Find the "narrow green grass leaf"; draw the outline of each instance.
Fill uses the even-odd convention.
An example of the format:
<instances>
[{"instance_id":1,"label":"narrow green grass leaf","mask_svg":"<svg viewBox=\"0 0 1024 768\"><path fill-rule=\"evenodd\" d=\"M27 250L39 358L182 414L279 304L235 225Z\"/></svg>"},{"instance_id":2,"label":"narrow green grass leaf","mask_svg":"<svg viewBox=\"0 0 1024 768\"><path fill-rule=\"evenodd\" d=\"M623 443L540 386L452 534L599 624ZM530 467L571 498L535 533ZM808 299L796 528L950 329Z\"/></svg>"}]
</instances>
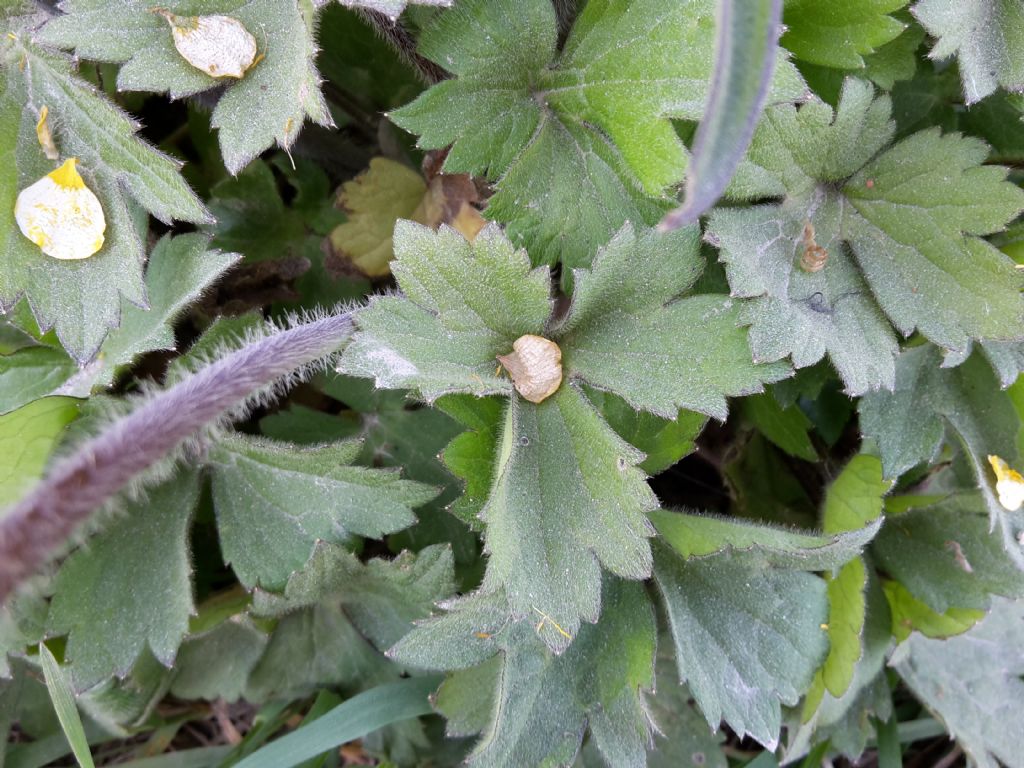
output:
<instances>
[{"instance_id":1,"label":"narrow green grass leaf","mask_svg":"<svg viewBox=\"0 0 1024 768\"><path fill-rule=\"evenodd\" d=\"M269 744L238 763L234 768L288 768L392 723L432 713L428 697L439 685L439 677L432 676L409 679L375 688L350 699L316 720L286 736Z\"/></svg>"},{"instance_id":2,"label":"narrow green grass leaf","mask_svg":"<svg viewBox=\"0 0 1024 768\"><path fill-rule=\"evenodd\" d=\"M63 671L50 651L44 643L39 644L39 653L48 692L64 733L81 768L94 768L94 764L72 690L69 682Z\"/></svg>"}]
</instances>

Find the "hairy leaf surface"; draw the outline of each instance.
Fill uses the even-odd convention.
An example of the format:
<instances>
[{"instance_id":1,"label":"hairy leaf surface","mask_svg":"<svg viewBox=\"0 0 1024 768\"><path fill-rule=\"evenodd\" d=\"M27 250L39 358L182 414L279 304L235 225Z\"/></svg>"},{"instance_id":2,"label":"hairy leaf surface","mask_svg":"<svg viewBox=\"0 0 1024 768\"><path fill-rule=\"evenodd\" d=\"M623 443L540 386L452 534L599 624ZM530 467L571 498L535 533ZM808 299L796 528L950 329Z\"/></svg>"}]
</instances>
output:
<instances>
[{"instance_id":1,"label":"hairy leaf surface","mask_svg":"<svg viewBox=\"0 0 1024 768\"><path fill-rule=\"evenodd\" d=\"M783 106L769 109L754 138L748 161L732 185L732 193L743 198L786 197L781 203L715 211L710 219L708 239L721 249L733 295L744 297L743 320L750 325L755 360L775 360L790 356L796 367L806 367L828 355L851 395L893 387L898 346L892 327L906 336L916 329L932 341L956 354L966 355L972 339L1016 340L1024 328L1024 278L1007 257L978 236L998 231L1024 208L1024 192L1005 180L1005 169L981 165L988 151L981 141L932 129L919 132L886 149L894 132L888 96L874 97L871 84L848 78L836 112L820 101L799 108Z\"/></svg>"},{"instance_id":2,"label":"hairy leaf surface","mask_svg":"<svg viewBox=\"0 0 1024 768\"><path fill-rule=\"evenodd\" d=\"M358 440L305 448L237 435L222 439L212 451L213 495L224 556L246 587L260 585L269 589L283 589L290 575L307 563L317 541L343 542L354 534L376 538L412 524L416 520L410 508L431 500L437 490L400 478L398 472L349 466L361 450Z\"/></svg>"}]
</instances>

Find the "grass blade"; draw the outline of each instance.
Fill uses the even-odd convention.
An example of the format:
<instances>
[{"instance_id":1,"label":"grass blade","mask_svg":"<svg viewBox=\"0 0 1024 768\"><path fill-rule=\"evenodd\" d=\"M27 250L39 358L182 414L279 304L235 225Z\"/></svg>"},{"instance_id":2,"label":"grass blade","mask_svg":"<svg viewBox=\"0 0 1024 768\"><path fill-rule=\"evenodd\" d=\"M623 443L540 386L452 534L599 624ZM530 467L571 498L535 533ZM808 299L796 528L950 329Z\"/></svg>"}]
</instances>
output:
<instances>
[{"instance_id":1,"label":"grass blade","mask_svg":"<svg viewBox=\"0 0 1024 768\"><path fill-rule=\"evenodd\" d=\"M236 764L235 768L291 768L307 760L390 724L433 712L427 697L438 687L440 679L435 676L406 679L400 682L377 687L353 697L310 723L260 749Z\"/></svg>"},{"instance_id":2,"label":"grass blade","mask_svg":"<svg viewBox=\"0 0 1024 768\"><path fill-rule=\"evenodd\" d=\"M67 679L53 655L44 643L39 643L39 652L47 689L59 721L77 762L81 768L95 768L73 692Z\"/></svg>"}]
</instances>

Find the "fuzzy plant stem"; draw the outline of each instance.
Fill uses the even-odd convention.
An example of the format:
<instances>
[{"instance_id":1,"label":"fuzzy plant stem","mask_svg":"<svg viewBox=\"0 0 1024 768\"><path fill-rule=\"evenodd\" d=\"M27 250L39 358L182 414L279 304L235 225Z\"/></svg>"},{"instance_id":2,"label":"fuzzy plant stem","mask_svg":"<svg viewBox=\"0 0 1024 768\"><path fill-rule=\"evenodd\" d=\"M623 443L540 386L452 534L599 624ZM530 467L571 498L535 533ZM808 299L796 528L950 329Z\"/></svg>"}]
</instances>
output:
<instances>
[{"instance_id":1,"label":"fuzzy plant stem","mask_svg":"<svg viewBox=\"0 0 1024 768\"><path fill-rule=\"evenodd\" d=\"M0 605L24 581L36 573L88 518L130 482L203 429L242 405L253 395L307 365L336 351L352 331L350 314L339 314L302 324L257 341L231 353L150 398L56 464L47 477L0 519Z\"/></svg>"}]
</instances>

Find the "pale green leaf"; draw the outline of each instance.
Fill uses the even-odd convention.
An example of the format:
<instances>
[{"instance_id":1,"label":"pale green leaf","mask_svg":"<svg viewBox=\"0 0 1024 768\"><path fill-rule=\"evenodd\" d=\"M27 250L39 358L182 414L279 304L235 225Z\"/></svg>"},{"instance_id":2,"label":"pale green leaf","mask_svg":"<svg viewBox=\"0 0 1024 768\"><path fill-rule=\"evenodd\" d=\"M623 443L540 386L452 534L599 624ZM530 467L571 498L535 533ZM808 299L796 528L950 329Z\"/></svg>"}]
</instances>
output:
<instances>
[{"instance_id":1,"label":"pale green leaf","mask_svg":"<svg viewBox=\"0 0 1024 768\"><path fill-rule=\"evenodd\" d=\"M111 386L119 368L129 365L144 353L157 350L174 350L176 346L173 324L184 309L199 299L208 288L238 261L240 255L209 249L209 238L196 234L186 234L175 237L164 236L154 247L146 269L146 285L149 308L142 309L126 302L122 306L122 324L108 335L101 348L100 357L62 387L59 391L85 396L93 388Z\"/></svg>"},{"instance_id":2,"label":"pale green leaf","mask_svg":"<svg viewBox=\"0 0 1024 768\"><path fill-rule=\"evenodd\" d=\"M682 407L724 420L727 414L726 397L763 391L763 384L784 378L790 371L784 364L760 366L752 362L746 332L738 326L739 308L728 296L711 294L679 298L695 281L701 270L696 230L685 229L663 235L648 231L637 234L628 223L596 256L592 270L575 270L576 288L570 310L556 337L563 349L564 366L596 388L610 391L624 398L632 407L674 419Z\"/></svg>"},{"instance_id":3,"label":"pale green leaf","mask_svg":"<svg viewBox=\"0 0 1024 768\"><path fill-rule=\"evenodd\" d=\"M664 208L653 200L684 176L687 153L668 118L700 119L712 68L714 9L711 1L666 5L655 0L600 0L586 4L559 52L555 11L548 0L488 2L473 0L442 16L421 36L420 52L458 77L437 85L391 116L400 126L420 135L419 146L436 149L452 144L445 168L501 180L488 215L510 225L510 234L526 243L534 259L551 263L560 258L569 266L587 265L596 248L627 220L654 222ZM798 98L804 87L794 67L780 55L773 99ZM557 233L546 218L559 220L563 233Z\"/></svg>"},{"instance_id":4,"label":"pale green leaf","mask_svg":"<svg viewBox=\"0 0 1024 768\"><path fill-rule=\"evenodd\" d=\"M405 9L410 4L416 5L448 7L452 4L454 0L337 0L344 6L352 8L363 8L383 14L394 21Z\"/></svg>"},{"instance_id":5,"label":"pale green leaf","mask_svg":"<svg viewBox=\"0 0 1024 768\"><path fill-rule=\"evenodd\" d=\"M354 535L377 538L412 524L416 520L410 508L433 499L437 490L399 477L399 472L350 466L361 448L357 440L315 447L301 448L237 434L220 440L211 452L213 498L224 557L247 588L258 585L275 590L284 588L289 576L307 563L317 541L344 542Z\"/></svg>"},{"instance_id":6,"label":"pale green leaf","mask_svg":"<svg viewBox=\"0 0 1024 768\"><path fill-rule=\"evenodd\" d=\"M0 416L0 508L12 504L36 481L41 477L51 454L60 440L65 427L78 416L78 404L71 398L55 397L37 400L10 413Z\"/></svg>"},{"instance_id":7,"label":"pale green leaf","mask_svg":"<svg viewBox=\"0 0 1024 768\"><path fill-rule=\"evenodd\" d=\"M331 125L331 118L319 89L320 79L314 63L315 47L312 34L315 13L311 2L279 2L275 0L226 0L214 3L193 0L173 7L178 15L225 13L243 24L255 38L262 57L239 80L231 82L213 110L212 126L218 129L224 164L235 175L257 155L275 143L286 150L294 143L307 117L319 125ZM49 22L40 34L44 43L75 49L77 55L96 60L123 63L118 75L118 87L122 90L168 93L174 99L216 87L222 82L193 67L176 51L168 21L153 12L153 5L147 0L68 0L60 5L65 14Z\"/></svg>"},{"instance_id":8,"label":"pale green leaf","mask_svg":"<svg viewBox=\"0 0 1024 768\"><path fill-rule=\"evenodd\" d=\"M268 639L266 634L244 618L232 618L203 633L188 638L182 645L174 666L174 675L170 690L173 695L185 699L199 699L214 700L219 698L229 702L239 699L243 693L249 676L265 650Z\"/></svg>"},{"instance_id":9,"label":"pale green leaf","mask_svg":"<svg viewBox=\"0 0 1024 768\"><path fill-rule=\"evenodd\" d=\"M864 557L856 557L836 572L825 574L828 589L829 611L828 628L829 652L815 680L819 700L825 689L836 700L842 699L857 675L857 664L868 651L866 631L867 603L865 592L870 580ZM883 478L881 461L873 455L860 454L852 458L828 488L825 499L822 520L823 528L829 532L854 531L878 519L882 515L884 497L894 483ZM807 705L812 712L818 708Z\"/></svg>"},{"instance_id":10,"label":"pale green leaf","mask_svg":"<svg viewBox=\"0 0 1024 768\"><path fill-rule=\"evenodd\" d=\"M941 613L935 611L908 591L900 582L891 580L884 583L883 587L892 615L892 634L899 643L908 638L914 630L930 638L945 638L960 634L968 630L986 615L985 610L952 607Z\"/></svg>"},{"instance_id":11,"label":"pale green leaf","mask_svg":"<svg viewBox=\"0 0 1024 768\"><path fill-rule=\"evenodd\" d=\"M944 724L978 768L997 768L1001 765L1018 768L1024 764L1024 731L1016 726L1024 717L1024 602L999 600L994 603L988 617L965 634L945 640L936 640L914 635L898 648L891 662L911 690Z\"/></svg>"},{"instance_id":12,"label":"pale green leaf","mask_svg":"<svg viewBox=\"0 0 1024 768\"><path fill-rule=\"evenodd\" d=\"M826 570L840 567L858 555L879 530L881 523L870 523L854 531L821 535L799 532L731 518L679 513L665 510L651 512L650 517L664 543L671 547L675 555L683 560L713 557L725 551L744 554L750 562L763 562L776 567L809 570Z\"/></svg>"},{"instance_id":13,"label":"pale green leaf","mask_svg":"<svg viewBox=\"0 0 1024 768\"><path fill-rule=\"evenodd\" d=\"M822 518L822 527L826 532L833 533L858 530L881 516L883 508L883 498L892 487L894 481L883 477L882 463L877 457L867 454L858 454L851 459L829 486L826 494Z\"/></svg>"},{"instance_id":14,"label":"pale green leaf","mask_svg":"<svg viewBox=\"0 0 1024 768\"><path fill-rule=\"evenodd\" d=\"M1024 596L1024 572L1018 564L1021 558L1020 543L1014 542L1018 549L1015 555L1008 553L998 532L990 531L988 516L982 499L976 494L961 494L929 507L917 508L889 518L871 547L872 555L880 568L904 585L911 594L940 615L951 608L982 610L988 609L991 594L1015 598Z\"/></svg>"},{"instance_id":15,"label":"pale green leaf","mask_svg":"<svg viewBox=\"0 0 1024 768\"><path fill-rule=\"evenodd\" d=\"M382 277L390 274L390 263L394 257L393 236L396 221L400 219L418 220L425 225L429 222L415 215L427 192L427 186L421 174L406 165L384 157L375 157L370 160L369 168L354 179L343 184L338 196L338 205L346 211L348 218L331 232L329 238L332 251L351 262L356 268L369 277Z\"/></svg>"},{"instance_id":16,"label":"pale green leaf","mask_svg":"<svg viewBox=\"0 0 1024 768\"><path fill-rule=\"evenodd\" d=\"M749 556L727 553L700 559L685 560L661 543L655 549L654 576L665 601L681 680L686 682L709 724L716 727L722 719L741 737L749 735L772 750L778 743L781 721L781 704L795 705L827 653L828 643L824 628L828 611L825 582L810 573L774 568Z\"/></svg>"},{"instance_id":17,"label":"pale green leaf","mask_svg":"<svg viewBox=\"0 0 1024 768\"><path fill-rule=\"evenodd\" d=\"M721 248L733 294L749 299L742 319L752 326L751 343L756 360L773 360L791 356L796 367L809 366L828 354L851 395L893 386L898 345L890 323L905 336L917 329L936 344L965 355L972 339L1014 340L1020 338L1024 316L1023 277L1009 259L978 236L998 231L1024 208L1024 192L1005 180L1005 169L983 165L986 147L975 139L928 130L913 135L882 152L894 134L888 97L875 98L871 84L848 78L836 111L817 101L797 109L785 106L769 109L756 135L747 161L731 187L732 194L745 198L785 196L783 204L717 210L709 224L708 239Z\"/></svg>"},{"instance_id":18,"label":"pale green leaf","mask_svg":"<svg viewBox=\"0 0 1024 768\"><path fill-rule=\"evenodd\" d=\"M950 0L919 0L912 9L915 16L925 28L937 41L929 55L936 59L944 59L955 54L958 60L966 103L970 105L989 95L1001 86L1011 91L1024 91L1024 9L1017 0L967 0L961 3Z\"/></svg>"},{"instance_id":19,"label":"pale green leaf","mask_svg":"<svg viewBox=\"0 0 1024 768\"><path fill-rule=\"evenodd\" d=\"M786 0L783 20L787 28L780 42L799 59L828 67L855 69L865 67L863 57L896 38L904 29L904 24L888 14L898 10L907 4L909 0L861 0L849 3L836 3L829 0Z\"/></svg>"},{"instance_id":20,"label":"pale green leaf","mask_svg":"<svg viewBox=\"0 0 1024 768\"><path fill-rule=\"evenodd\" d=\"M0 305L11 306L22 294L28 298L36 319L43 331L53 326L64 347L79 362L90 360L108 331L119 324L122 298L140 306L146 301L141 271L144 259L142 207L168 223L174 218L195 222L208 220L208 214L179 174L177 163L134 136L138 126L75 74L70 60L59 54L37 47L17 34L3 43L6 83L0 95L0 207L5 218L4 239L0 247ZM41 108L47 107L57 147L63 156L80 158L79 171L103 206L106 223L105 244L95 256L79 261L60 261L46 256L21 233L12 217L17 193L54 169L54 164L43 157L34 128Z\"/></svg>"},{"instance_id":21,"label":"pale green leaf","mask_svg":"<svg viewBox=\"0 0 1024 768\"><path fill-rule=\"evenodd\" d=\"M656 692L647 700L651 717L657 728L653 745L648 749L647 764L650 768L680 768L684 766L700 766L704 768L728 768L728 760L722 748L725 734L713 732L692 702L689 689L679 682L669 637L659 638L659 646L656 665Z\"/></svg>"},{"instance_id":22,"label":"pale green leaf","mask_svg":"<svg viewBox=\"0 0 1024 768\"><path fill-rule=\"evenodd\" d=\"M8 413L52 393L79 370L77 365L62 351L53 347L40 345L22 348L12 354L0 356L0 414Z\"/></svg>"},{"instance_id":23,"label":"pale green leaf","mask_svg":"<svg viewBox=\"0 0 1024 768\"><path fill-rule=\"evenodd\" d=\"M571 765L579 749L585 727L609 766L644 766L646 750L651 738L651 722L641 693L654 687L655 619L653 609L641 585L610 578L605 581L605 602L601 624L584 626L575 642L562 655L555 655L536 638L532 620L508 625L492 640L492 650L502 650L500 676L459 674L448 684L447 699L454 695L453 685L464 686L481 677L496 684L489 721L468 762L473 766ZM403 662L444 669L455 667L440 654L427 664L416 648L418 635L430 624L413 632L393 654ZM458 647L474 641L472 637L447 636L453 658L462 661Z\"/></svg>"},{"instance_id":24,"label":"pale green leaf","mask_svg":"<svg viewBox=\"0 0 1024 768\"><path fill-rule=\"evenodd\" d=\"M896 384L894 393L872 393L861 400L859 407L861 428L865 436L872 438L878 445L886 478L896 478L917 464L933 460L941 446L948 427L963 446L976 480L988 507L992 521L999 524L1011 549L1016 546L1014 524L994 495L994 482L986 457L993 453L1016 467L1018 457L1016 440L1020 421L1009 395L1002 390L989 364L977 352L956 368L940 368L942 361L938 349L926 345L905 350L897 362Z\"/></svg>"},{"instance_id":25,"label":"pale green leaf","mask_svg":"<svg viewBox=\"0 0 1024 768\"><path fill-rule=\"evenodd\" d=\"M617 436L575 386L563 385L555 395L536 405L515 397L506 410L489 496L480 514L486 525L485 550L491 555L482 589L494 592L504 587L514 618L534 617L541 638L559 652L569 644L583 621L597 621L601 608L601 566L624 578L643 579L650 575L651 557L647 538L654 533L644 513L654 509L658 502L635 466L643 456Z\"/></svg>"},{"instance_id":26,"label":"pale green leaf","mask_svg":"<svg viewBox=\"0 0 1024 768\"><path fill-rule=\"evenodd\" d=\"M193 608L187 533L200 488L194 473L188 472L149 491L145 501L129 504L125 512L84 548L70 555L58 572L48 622L50 633L68 635L65 656L76 690L86 689L112 676L124 677L147 648L164 666L170 666L188 627L188 620Z\"/></svg>"},{"instance_id":27,"label":"pale green leaf","mask_svg":"<svg viewBox=\"0 0 1024 768\"><path fill-rule=\"evenodd\" d=\"M888 684L885 680L884 667L892 644L891 617L885 596L876 578L869 571L865 595L865 614L860 632L862 651L853 666L852 679L841 695L835 696L826 688L823 670L819 670L805 698L799 723L792 722L786 757L804 754L811 746L831 738L834 747L853 760L864 752L867 737L875 732L871 718L888 719L892 708Z\"/></svg>"},{"instance_id":28,"label":"pale green leaf","mask_svg":"<svg viewBox=\"0 0 1024 768\"><path fill-rule=\"evenodd\" d=\"M377 386L385 388L415 388L429 400L455 391L479 395L512 392L510 380L496 376L496 356L510 352L514 340L527 333L541 334L551 310L549 277L546 269L531 270L526 254L515 249L496 226L485 228L471 245L456 231L443 226L439 232L408 222L399 222L395 231L395 248L398 258L392 270L407 298L377 296L356 316L359 329L343 353L338 371L376 379Z\"/></svg>"},{"instance_id":29,"label":"pale green leaf","mask_svg":"<svg viewBox=\"0 0 1024 768\"><path fill-rule=\"evenodd\" d=\"M417 553L404 552L391 560L375 558L363 564L356 555L339 546L320 542L305 568L289 579L283 595L279 596L261 591L256 592L254 611L259 615L279 616L297 608L312 606L325 600L340 604L351 621L376 648L383 651L395 644L411 629L413 622L429 616L435 603L452 595L456 591L451 548L443 545L430 546Z\"/></svg>"}]
</instances>

